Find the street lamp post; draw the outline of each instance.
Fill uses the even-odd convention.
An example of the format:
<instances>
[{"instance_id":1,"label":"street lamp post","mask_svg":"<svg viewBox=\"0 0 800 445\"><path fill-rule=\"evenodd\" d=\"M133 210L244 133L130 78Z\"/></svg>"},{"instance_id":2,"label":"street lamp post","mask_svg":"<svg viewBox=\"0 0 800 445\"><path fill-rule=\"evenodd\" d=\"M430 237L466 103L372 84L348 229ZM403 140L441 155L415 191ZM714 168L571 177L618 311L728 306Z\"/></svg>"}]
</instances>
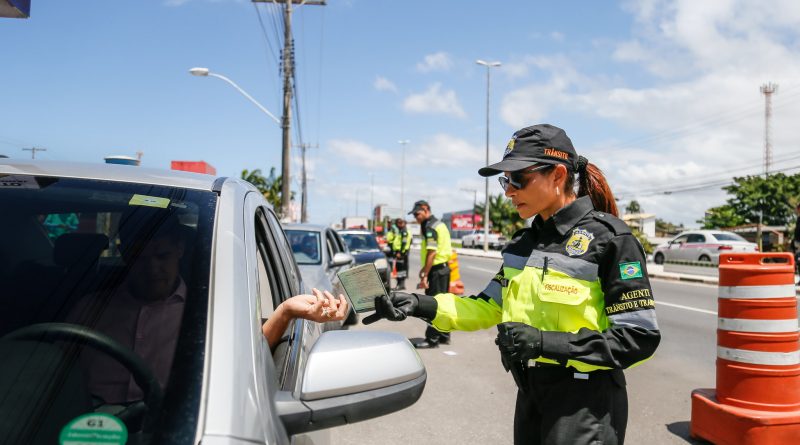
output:
<instances>
[{"instance_id":1,"label":"street lamp post","mask_svg":"<svg viewBox=\"0 0 800 445\"><path fill-rule=\"evenodd\" d=\"M410 140L399 140L398 143L402 145L401 162L401 188L400 209L403 213L405 209L404 204L404 175L405 153L405 149L406 145L410 143Z\"/></svg>"},{"instance_id":2,"label":"street lamp post","mask_svg":"<svg viewBox=\"0 0 800 445\"><path fill-rule=\"evenodd\" d=\"M492 62L488 62L478 59L475 63L486 67L487 88L486 99L486 165L489 165L489 136L490 96L490 73L492 67L498 67L502 64L496 61ZM484 221L484 237L483 250L488 252L489 222L489 183L488 176L485 180L485 198Z\"/></svg>"},{"instance_id":3,"label":"street lamp post","mask_svg":"<svg viewBox=\"0 0 800 445\"><path fill-rule=\"evenodd\" d=\"M215 77L224 81L236 89L240 93L259 108L263 112L269 116L275 122L283 126L283 122L279 119L230 79L222 75L211 72L208 68L198 67L189 69L190 75L201 77ZM289 186L290 182L288 150L284 149L282 160L282 167L281 172L283 184L281 194L281 212L284 218L289 216L289 207L290 197Z\"/></svg>"}]
</instances>

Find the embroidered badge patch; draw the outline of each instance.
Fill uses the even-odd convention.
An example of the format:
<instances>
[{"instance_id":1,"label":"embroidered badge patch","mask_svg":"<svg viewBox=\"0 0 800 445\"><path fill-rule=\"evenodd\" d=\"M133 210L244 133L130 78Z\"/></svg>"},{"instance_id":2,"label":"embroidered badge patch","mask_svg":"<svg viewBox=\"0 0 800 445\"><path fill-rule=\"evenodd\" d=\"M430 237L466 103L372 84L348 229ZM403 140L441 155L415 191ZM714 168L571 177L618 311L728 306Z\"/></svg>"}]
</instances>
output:
<instances>
[{"instance_id":1,"label":"embroidered badge patch","mask_svg":"<svg viewBox=\"0 0 800 445\"><path fill-rule=\"evenodd\" d=\"M587 251L590 244L594 237L592 233L583 229L574 229L573 233L566 244L566 252L571 256L576 256L584 254Z\"/></svg>"},{"instance_id":2,"label":"embroidered badge patch","mask_svg":"<svg viewBox=\"0 0 800 445\"><path fill-rule=\"evenodd\" d=\"M626 280L643 277L642 272L641 265L639 261L635 261L637 262L619 263L620 276L622 280Z\"/></svg>"},{"instance_id":3,"label":"embroidered badge patch","mask_svg":"<svg viewBox=\"0 0 800 445\"><path fill-rule=\"evenodd\" d=\"M517 138L513 137L512 138L508 143L503 155L503 159L504 158L514 149L516 139Z\"/></svg>"}]
</instances>

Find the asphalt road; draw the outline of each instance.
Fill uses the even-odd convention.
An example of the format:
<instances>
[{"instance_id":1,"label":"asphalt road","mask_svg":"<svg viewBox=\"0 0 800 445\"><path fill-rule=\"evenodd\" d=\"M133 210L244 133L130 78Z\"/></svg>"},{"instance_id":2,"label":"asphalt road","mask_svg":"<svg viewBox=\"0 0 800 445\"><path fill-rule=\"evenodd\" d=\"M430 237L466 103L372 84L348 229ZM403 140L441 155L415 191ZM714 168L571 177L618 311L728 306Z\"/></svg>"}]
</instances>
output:
<instances>
[{"instance_id":1,"label":"asphalt road","mask_svg":"<svg viewBox=\"0 0 800 445\"><path fill-rule=\"evenodd\" d=\"M502 368L494 341L497 331L493 328L484 331L452 333L452 345L419 352L426 366L428 379L423 395L415 405L391 415L334 429L332 433L333 444L353 444L376 443L391 445L460 443L467 444L513 443L512 427L516 388L511 377ZM662 341L656 354L650 361L626 372L628 384L629 414L626 443L654 445L700 443L689 439L690 397L692 389L715 387L716 327L716 286L670 281L652 280ZM459 257L463 283L468 293L478 293L500 268L500 260L465 256ZM399 323L381 321L370 326L360 325L354 329L370 329L400 332L410 338L423 337L425 326L424 322L414 319ZM414 277L419 266L417 257L412 259L410 276Z\"/></svg>"}]
</instances>

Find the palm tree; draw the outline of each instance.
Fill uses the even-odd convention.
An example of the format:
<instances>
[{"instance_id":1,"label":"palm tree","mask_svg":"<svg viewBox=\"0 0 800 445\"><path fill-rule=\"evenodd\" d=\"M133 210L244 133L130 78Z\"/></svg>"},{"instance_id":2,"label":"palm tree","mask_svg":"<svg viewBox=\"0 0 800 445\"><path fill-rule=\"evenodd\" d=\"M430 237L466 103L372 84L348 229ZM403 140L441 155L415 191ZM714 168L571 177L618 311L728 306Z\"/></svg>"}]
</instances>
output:
<instances>
[{"instance_id":1,"label":"palm tree","mask_svg":"<svg viewBox=\"0 0 800 445\"><path fill-rule=\"evenodd\" d=\"M495 196L489 196L489 219L493 230L501 232L504 236L509 237L515 232L524 226L525 222L519 215L516 209L511 202L502 193ZM476 204L475 209L476 213L484 215L484 206Z\"/></svg>"},{"instance_id":2,"label":"palm tree","mask_svg":"<svg viewBox=\"0 0 800 445\"><path fill-rule=\"evenodd\" d=\"M281 213L281 198L282 176L275 176L275 167L271 167L269 177L264 177L259 168L251 171L244 169L241 173L241 179L251 183L261 192L264 197L272 206L279 218L283 216ZM293 191L290 196L293 197Z\"/></svg>"}]
</instances>

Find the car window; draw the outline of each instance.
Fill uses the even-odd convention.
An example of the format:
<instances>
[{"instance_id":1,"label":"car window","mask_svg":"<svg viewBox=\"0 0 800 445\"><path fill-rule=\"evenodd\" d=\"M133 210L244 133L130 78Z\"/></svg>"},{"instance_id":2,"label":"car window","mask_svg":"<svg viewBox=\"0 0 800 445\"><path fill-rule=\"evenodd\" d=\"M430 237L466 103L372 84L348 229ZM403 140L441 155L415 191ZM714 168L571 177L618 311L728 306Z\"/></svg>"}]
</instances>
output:
<instances>
[{"instance_id":1,"label":"car window","mask_svg":"<svg viewBox=\"0 0 800 445\"><path fill-rule=\"evenodd\" d=\"M688 238L688 235L683 235L676 238L671 242L675 243L686 243Z\"/></svg>"},{"instance_id":2,"label":"car window","mask_svg":"<svg viewBox=\"0 0 800 445\"><path fill-rule=\"evenodd\" d=\"M272 289L279 286L278 280L275 274L275 270L268 267L270 260L268 252L268 236L266 232L266 228L263 224L262 219L258 213L255 218L255 237L257 252L256 258L257 278L257 287L259 298L259 310L262 321L268 318L274 312L274 308L281 302L273 292Z\"/></svg>"},{"instance_id":3,"label":"car window","mask_svg":"<svg viewBox=\"0 0 800 445\"><path fill-rule=\"evenodd\" d=\"M701 243L705 242L705 236L702 234L691 234L689 235L688 236L688 243Z\"/></svg>"},{"instance_id":4,"label":"car window","mask_svg":"<svg viewBox=\"0 0 800 445\"><path fill-rule=\"evenodd\" d=\"M293 295L292 291L292 287L286 271L282 264L283 260L273 231L267 222L267 212L260 207L256 215L257 222L256 227L260 228L256 233L256 240L259 252L264 261L272 296L273 307L277 307L283 301Z\"/></svg>"},{"instance_id":5,"label":"car window","mask_svg":"<svg viewBox=\"0 0 800 445\"><path fill-rule=\"evenodd\" d=\"M375 250L381 250L374 235L370 233L342 233L341 235L347 244L350 251L357 253L358 251Z\"/></svg>"},{"instance_id":6,"label":"car window","mask_svg":"<svg viewBox=\"0 0 800 445\"><path fill-rule=\"evenodd\" d=\"M719 241L728 241L747 242L747 240L738 234L726 232L713 232L713 237Z\"/></svg>"},{"instance_id":7,"label":"car window","mask_svg":"<svg viewBox=\"0 0 800 445\"><path fill-rule=\"evenodd\" d=\"M322 262L320 233L315 231L288 229L285 232L297 264L311 264L318 265Z\"/></svg>"},{"instance_id":8,"label":"car window","mask_svg":"<svg viewBox=\"0 0 800 445\"><path fill-rule=\"evenodd\" d=\"M58 423L99 409L114 414L126 406L144 402L145 410L134 411L128 429L134 434L146 415L160 415L145 408L156 404L149 392L144 374L123 364L122 354L133 354L156 377L156 383L170 401L170 376L187 371L188 362L196 363L202 354L208 295L212 232L217 198L216 193L161 186L70 178L21 176L28 188L0 188L0 327L0 351L6 378L0 379L0 400L27 400L7 421L26 426L35 420L40 427L35 434L49 434L65 426ZM11 432L3 431L10 443L23 443ZM33 442L57 443L57 438L47 436ZM175 358L179 343L184 345L180 360ZM113 346L97 349L98 341ZM185 335L196 337L187 343Z\"/></svg>"},{"instance_id":9,"label":"car window","mask_svg":"<svg viewBox=\"0 0 800 445\"><path fill-rule=\"evenodd\" d=\"M266 209L263 215L270 227L270 232L275 239L276 247L281 258L281 264L285 271L290 288L290 296L299 294L301 291L301 278L299 270L293 256L293 252L288 240L277 218L271 209Z\"/></svg>"}]
</instances>

